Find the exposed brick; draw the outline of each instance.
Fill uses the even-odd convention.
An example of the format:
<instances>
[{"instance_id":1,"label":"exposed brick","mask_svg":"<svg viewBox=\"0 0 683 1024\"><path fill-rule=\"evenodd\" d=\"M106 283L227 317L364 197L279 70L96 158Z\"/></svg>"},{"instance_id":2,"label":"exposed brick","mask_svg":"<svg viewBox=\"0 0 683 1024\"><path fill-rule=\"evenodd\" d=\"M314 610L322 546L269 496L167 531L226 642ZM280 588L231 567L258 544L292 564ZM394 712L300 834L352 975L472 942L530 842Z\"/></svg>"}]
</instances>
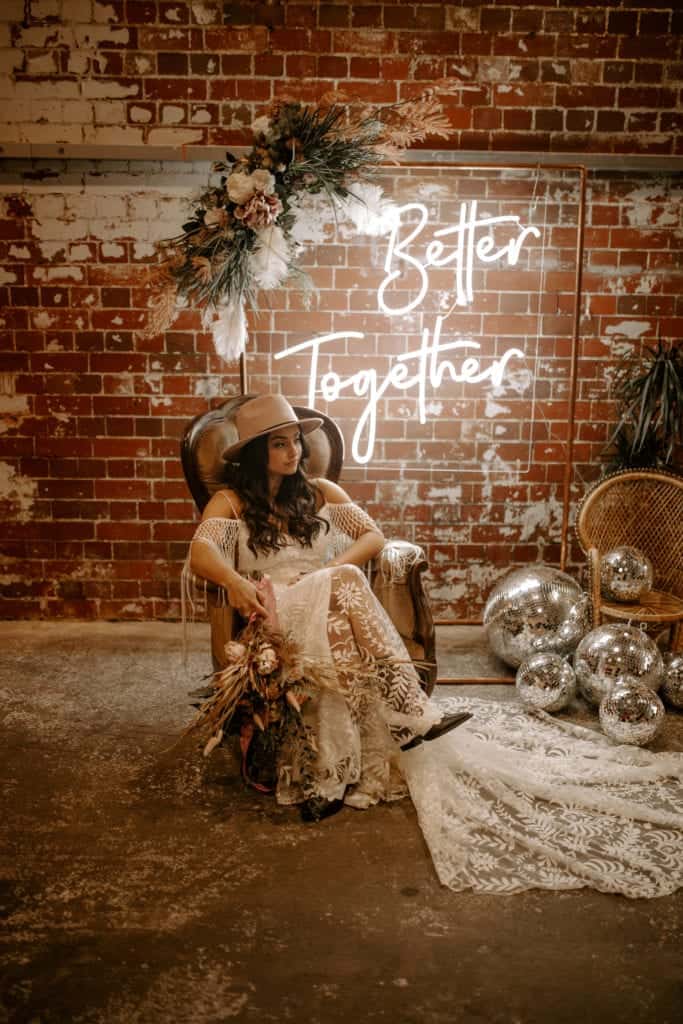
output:
<instances>
[{"instance_id":1,"label":"exposed brick","mask_svg":"<svg viewBox=\"0 0 683 1024\"><path fill-rule=\"evenodd\" d=\"M630 61L606 61L603 70L603 81L606 83L613 83L618 84L631 82L634 74L634 62Z\"/></svg>"},{"instance_id":2,"label":"exposed brick","mask_svg":"<svg viewBox=\"0 0 683 1024\"><path fill-rule=\"evenodd\" d=\"M638 29L641 35L664 35L670 31L671 12L663 10L655 11L643 11L640 12Z\"/></svg>"},{"instance_id":3,"label":"exposed brick","mask_svg":"<svg viewBox=\"0 0 683 1024\"><path fill-rule=\"evenodd\" d=\"M182 76L187 75L189 71L189 61L187 53L171 52L161 52L157 54L157 70L159 75Z\"/></svg>"},{"instance_id":4,"label":"exposed brick","mask_svg":"<svg viewBox=\"0 0 683 1024\"><path fill-rule=\"evenodd\" d=\"M336 5L321 3L318 9L318 23L320 27L335 28L344 28L349 26L351 11L350 5Z\"/></svg>"},{"instance_id":5,"label":"exposed brick","mask_svg":"<svg viewBox=\"0 0 683 1024\"><path fill-rule=\"evenodd\" d=\"M379 4L367 5L354 3L351 7L351 25L355 28L372 28L381 27L383 22L382 13L382 8Z\"/></svg>"},{"instance_id":6,"label":"exposed brick","mask_svg":"<svg viewBox=\"0 0 683 1024\"><path fill-rule=\"evenodd\" d=\"M609 33L619 35L625 35L634 36L637 30L638 20L638 15L637 11L627 11L613 10L608 13L607 29Z\"/></svg>"}]
</instances>

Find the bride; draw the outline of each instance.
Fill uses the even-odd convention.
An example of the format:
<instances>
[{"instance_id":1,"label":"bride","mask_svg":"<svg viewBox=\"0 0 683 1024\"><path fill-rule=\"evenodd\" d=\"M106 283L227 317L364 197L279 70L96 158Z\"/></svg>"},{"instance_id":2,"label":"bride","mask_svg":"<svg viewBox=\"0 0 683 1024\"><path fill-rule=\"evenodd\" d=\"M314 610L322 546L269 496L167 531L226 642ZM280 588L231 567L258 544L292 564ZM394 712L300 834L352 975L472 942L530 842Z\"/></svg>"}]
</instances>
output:
<instances>
[{"instance_id":1,"label":"bride","mask_svg":"<svg viewBox=\"0 0 683 1024\"><path fill-rule=\"evenodd\" d=\"M535 887L566 889L587 886L631 896L663 896L683 883L683 754L655 754L614 744L594 732L513 706L468 698L436 702L426 697L398 633L370 589L361 567L382 549L384 538L375 523L334 483L305 476L306 434L320 425L320 419L300 419L281 395L262 395L245 402L234 415L239 439L224 452L226 486L211 497L191 544L188 570L225 588L230 604L245 617L266 614L264 586L247 577L263 573L274 590L280 627L305 646L307 654L334 667L339 689L323 691L301 711L317 739L313 778L301 771L306 752L286 740L279 753L276 798L282 804L299 804L304 821L318 821L348 806L360 809L410 793L441 881L452 888L509 893Z\"/></svg>"}]
</instances>

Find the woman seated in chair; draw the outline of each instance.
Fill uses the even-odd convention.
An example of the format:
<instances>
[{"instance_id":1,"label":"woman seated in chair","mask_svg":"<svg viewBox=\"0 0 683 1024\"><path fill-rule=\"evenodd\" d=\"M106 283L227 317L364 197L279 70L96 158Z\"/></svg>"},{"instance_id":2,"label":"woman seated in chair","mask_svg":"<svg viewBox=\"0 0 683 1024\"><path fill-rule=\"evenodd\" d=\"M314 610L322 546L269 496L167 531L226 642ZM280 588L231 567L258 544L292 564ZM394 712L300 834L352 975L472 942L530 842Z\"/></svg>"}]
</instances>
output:
<instances>
[{"instance_id":1,"label":"woman seated in chair","mask_svg":"<svg viewBox=\"0 0 683 1024\"><path fill-rule=\"evenodd\" d=\"M323 691L302 710L316 737L317 754L313 782L302 783L301 763L307 754L293 743L280 750L276 793L279 803L301 803L304 820L318 820L340 809L343 803L358 808L403 796L406 791L398 766L398 751L441 735L471 717L467 712L447 716L425 695L400 636L372 592L361 568L383 548L384 538L375 523L336 484L324 479L308 481L304 468L306 453L305 435L322 423L317 418L299 420L288 402L281 395L262 395L244 403L234 417L240 439L224 452L226 486L209 500L191 547L190 566L194 573L225 588L230 605L245 618L266 615L262 586L247 577L258 572L267 576L274 589L280 627L303 645L307 654L333 665L341 692Z\"/></svg>"}]
</instances>

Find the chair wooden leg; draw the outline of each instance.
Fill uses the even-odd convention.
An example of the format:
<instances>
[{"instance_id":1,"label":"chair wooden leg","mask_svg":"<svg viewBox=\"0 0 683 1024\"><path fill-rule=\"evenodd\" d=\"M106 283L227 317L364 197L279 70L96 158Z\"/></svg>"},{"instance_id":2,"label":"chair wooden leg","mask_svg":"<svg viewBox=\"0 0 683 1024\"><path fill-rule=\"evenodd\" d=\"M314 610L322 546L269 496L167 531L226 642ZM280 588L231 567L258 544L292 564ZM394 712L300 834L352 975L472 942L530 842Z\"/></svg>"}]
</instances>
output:
<instances>
[{"instance_id":1,"label":"chair wooden leg","mask_svg":"<svg viewBox=\"0 0 683 1024\"><path fill-rule=\"evenodd\" d=\"M672 624L670 645L672 652L677 653L681 652L683 649L683 622L680 620Z\"/></svg>"}]
</instances>

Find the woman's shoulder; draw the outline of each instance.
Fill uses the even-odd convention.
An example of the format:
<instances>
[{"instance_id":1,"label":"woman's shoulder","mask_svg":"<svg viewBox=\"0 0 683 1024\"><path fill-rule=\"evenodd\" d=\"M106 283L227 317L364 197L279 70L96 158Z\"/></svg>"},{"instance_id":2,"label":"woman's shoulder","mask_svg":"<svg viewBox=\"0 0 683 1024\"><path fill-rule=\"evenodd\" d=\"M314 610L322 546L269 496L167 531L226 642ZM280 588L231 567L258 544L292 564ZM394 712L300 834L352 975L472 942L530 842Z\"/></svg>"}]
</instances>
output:
<instances>
[{"instance_id":1,"label":"woman's shoulder","mask_svg":"<svg viewBox=\"0 0 683 1024\"><path fill-rule=\"evenodd\" d=\"M311 481L321 494L326 504L342 504L352 501L346 493L339 485L325 478L320 478L315 480Z\"/></svg>"},{"instance_id":2,"label":"woman's shoulder","mask_svg":"<svg viewBox=\"0 0 683 1024\"><path fill-rule=\"evenodd\" d=\"M224 488L214 493L205 507L203 512L202 519L217 517L222 518L241 519L242 503L236 492L228 488Z\"/></svg>"}]
</instances>

